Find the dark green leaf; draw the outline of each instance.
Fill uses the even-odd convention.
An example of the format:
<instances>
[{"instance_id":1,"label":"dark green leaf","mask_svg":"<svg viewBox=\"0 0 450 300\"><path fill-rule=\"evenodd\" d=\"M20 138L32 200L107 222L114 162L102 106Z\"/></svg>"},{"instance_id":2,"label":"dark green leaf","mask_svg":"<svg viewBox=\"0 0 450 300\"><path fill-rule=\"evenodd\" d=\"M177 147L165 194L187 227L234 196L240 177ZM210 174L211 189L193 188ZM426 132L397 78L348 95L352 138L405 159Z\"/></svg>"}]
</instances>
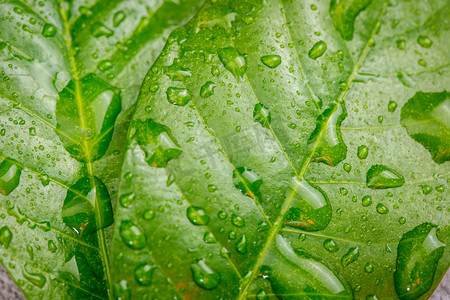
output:
<instances>
[{"instance_id":1,"label":"dark green leaf","mask_svg":"<svg viewBox=\"0 0 450 300\"><path fill-rule=\"evenodd\" d=\"M414 100L418 93L442 93L449 86L448 23L450 8L447 1L219 1L206 5L190 23L174 32L150 72L141 90L137 111L131 125L119 193L123 195L135 194L130 205L117 206L114 246L113 279L116 296L139 298L190 299L394 299L423 299L430 295L449 265L450 220L446 203L448 199L449 162L445 159L438 164L433 160L435 148L442 158L448 149L445 131L430 145L417 142L414 133L448 129L449 112L444 110L431 120L432 108L445 105L436 94L428 96L432 102L422 109ZM121 235L122 224L135 224L137 237L146 239L146 245L137 249ZM149 271L151 285L142 284L143 264ZM171 100L172 90L181 91L190 98ZM411 127L404 117L423 120L419 128Z\"/></svg>"},{"instance_id":2,"label":"dark green leaf","mask_svg":"<svg viewBox=\"0 0 450 300\"><path fill-rule=\"evenodd\" d=\"M157 1L29 1L7 0L0 2L0 214L0 260L27 297L31 299L63 299L108 298L111 278L108 252L114 219L112 207L115 200L119 173L126 132L142 80L163 46L166 38L174 27L186 21L199 7L202 1L183 0L178 3Z\"/></svg>"}]
</instances>

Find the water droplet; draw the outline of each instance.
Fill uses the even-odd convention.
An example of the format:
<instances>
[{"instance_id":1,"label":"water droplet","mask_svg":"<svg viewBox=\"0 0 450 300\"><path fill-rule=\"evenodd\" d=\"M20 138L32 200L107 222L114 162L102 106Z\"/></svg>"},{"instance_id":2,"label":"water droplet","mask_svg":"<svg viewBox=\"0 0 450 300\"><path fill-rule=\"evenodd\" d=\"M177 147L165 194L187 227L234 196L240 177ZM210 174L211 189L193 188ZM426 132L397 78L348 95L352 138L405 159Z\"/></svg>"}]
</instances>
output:
<instances>
[{"instance_id":1,"label":"water droplet","mask_svg":"<svg viewBox=\"0 0 450 300\"><path fill-rule=\"evenodd\" d=\"M191 206L187 208L187 217L192 224L197 225L205 225L209 224L210 218L202 208L193 206Z\"/></svg>"},{"instance_id":2,"label":"water droplet","mask_svg":"<svg viewBox=\"0 0 450 300\"><path fill-rule=\"evenodd\" d=\"M368 0L350 1L352 2L344 1L332 0L330 4L330 14L334 22L334 25L336 29L344 39L349 41L353 39L354 28L354 24L357 16L372 2L372 0Z\"/></svg>"},{"instance_id":3,"label":"water droplet","mask_svg":"<svg viewBox=\"0 0 450 300\"><path fill-rule=\"evenodd\" d=\"M203 241L206 243L216 243L216 239L213 233L211 232L205 232L205 233L203 237Z\"/></svg>"},{"instance_id":4,"label":"water droplet","mask_svg":"<svg viewBox=\"0 0 450 300\"><path fill-rule=\"evenodd\" d=\"M330 108L325 109L323 113L316 118L316 126L314 130L311 134L308 140L308 147L313 150L315 150L313 161L324 163L331 166L335 166L346 158L347 154L347 147L342 138L340 127L342 122L347 116L347 112L344 103L332 105Z\"/></svg>"},{"instance_id":5,"label":"water droplet","mask_svg":"<svg viewBox=\"0 0 450 300\"><path fill-rule=\"evenodd\" d=\"M192 98L191 94L190 93L186 88L170 87L169 87L166 92L167 98L170 103L176 105L180 106L184 106L188 104L188 103Z\"/></svg>"},{"instance_id":6,"label":"water droplet","mask_svg":"<svg viewBox=\"0 0 450 300\"><path fill-rule=\"evenodd\" d=\"M57 249L57 247L54 242L53 240L49 240L48 243L48 250L52 253L56 253Z\"/></svg>"},{"instance_id":7,"label":"water droplet","mask_svg":"<svg viewBox=\"0 0 450 300\"><path fill-rule=\"evenodd\" d=\"M378 300L377 296L373 294L370 294L366 296L366 300Z\"/></svg>"},{"instance_id":8,"label":"water droplet","mask_svg":"<svg viewBox=\"0 0 450 300\"><path fill-rule=\"evenodd\" d=\"M324 54L327 49L327 45L324 41L320 40L321 41L316 42L309 51L308 54L308 56L312 59L316 59L320 57Z\"/></svg>"},{"instance_id":9,"label":"water droplet","mask_svg":"<svg viewBox=\"0 0 450 300\"><path fill-rule=\"evenodd\" d=\"M234 77L238 80L243 77L247 69L247 65L246 61L245 56L238 52L235 48L231 47L225 47L227 48L222 48L218 50L218 54L221 61L225 68L232 73Z\"/></svg>"},{"instance_id":10,"label":"water droplet","mask_svg":"<svg viewBox=\"0 0 450 300\"><path fill-rule=\"evenodd\" d=\"M143 218L146 220L150 220L154 218L155 214L156 213L152 210L145 210L143 214Z\"/></svg>"},{"instance_id":11,"label":"water droplet","mask_svg":"<svg viewBox=\"0 0 450 300\"><path fill-rule=\"evenodd\" d=\"M327 250L332 253L336 252L340 249L339 248L335 242L331 239L326 239L323 244L324 248Z\"/></svg>"},{"instance_id":12,"label":"water droplet","mask_svg":"<svg viewBox=\"0 0 450 300\"><path fill-rule=\"evenodd\" d=\"M402 217L401 216L398 220L398 222L402 225L406 223L406 218Z\"/></svg>"},{"instance_id":13,"label":"water droplet","mask_svg":"<svg viewBox=\"0 0 450 300\"><path fill-rule=\"evenodd\" d=\"M269 280L276 297L280 299L315 299L319 296L319 299L353 299L351 288L335 269L324 260L305 250L301 249L293 249L287 240L280 235L276 235L276 243L266 256L263 263L261 270L264 276Z\"/></svg>"},{"instance_id":14,"label":"water droplet","mask_svg":"<svg viewBox=\"0 0 450 300\"><path fill-rule=\"evenodd\" d=\"M241 254L247 254L247 241L245 235L243 235L236 243L236 251Z\"/></svg>"},{"instance_id":15,"label":"water droplet","mask_svg":"<svg viewBox=\"0 0 450 300\"><path fill-rule=\"evenodd\" d=\"M294 176L291 187L286 191L286 199L292 199L292 204L284 219L285 225L295 227L307 231L313 231L322 230L326 228L331 220L332 214L332 210L331 205L325 192L318 187L312 185L308 182L304 180L300 181Z\"/></svg>"},{"instance_id":16,"label":"water droplet","mask_svg":"<svg viewBox=\"0 0 450 300\"><path fill-rule=\"evenodd\" d=\"M347 172L349 173L351 170L352 166L350 164L346 163L343 164L343 169Z\"/></svg>"},{"instance_id":17,"label":"water droplet","mask_svg":"<svg viewBox=\"0 0 450 300\"><path fill-rule=\"evenodd\" d=\"M397 252L396 269L394 273L394 284L396 292L401 300L409 300L418 299L423 295L428 292L433 285L434 278L438 263L444 252L446 244L442 243L437 236L437 230L435 225L428 223L423 223L403 235L398 245Z\"/></svg>"},{"instance_id":18,"label":"water droplet","mask_svg":"<svg viewBox=\"0 0 450 300\"><path fill-rule=\"evenodd\" d=\"M261 201L261 195L259 189L263 182L260 176L255 172L245 167L240 167L235 169L233 173L233 181L236 188L240 190L243 195L246 195L256 200Z\"/></svg>"},{"instance_id":19,"label":"water droplet","mask_svg":"<svg viewBox=\"0 0 450 300\"><path fill-rule=\"evenodd\" d=\"M168 76L172 81L183 81L188 78L191 77L191 71L187 68L182 67L177 60L175 60L172 65L164 67L164 74Z\"/></svg>"},{"instance_id":20,"label":"water droplet","mask_svg":"<svg viewBox=\"0 0 450 300\"><path fill-rule=\"evenodd\" d=\"M110 144L113 135L115 122L122 108L121 99L119 94L119 90L99 78L94 74L90 73L81 79L76 85L72 79L63 90L59 94L60 99L56 104L56 111L58 134L65 148L70 154L74 158L82 162L94 161L102 157L106 152ZM80 100L74 94L74 90L80 90ZM84 118L84 120L80 120L80 116ZM81 106L79 101L82 101Z\"/></svg>"},{"instance_id":21,"label":"water droplet","mask_svg":"<svg viewBox=\"0 0 450 300\"><path fill-rule=\"evenodd\" d=\"M281 64L281 57L278 55L266 55L261 57L261 62L265 65L270 68L275 68Z\"/></svg>"},{"instance_id":22,"label":"water droplet","mask_svg":"<svg viewBox=\"0 0 450 300\"><path fill-rule=\"evenodd\" d=\"M405 182L403 176L396 171L387 167L383 165L374 165L367 171L366 178L366 183L368 188L377 189L381 189L394 188L402 186Z\"/></svg>"},{"instance_id":23,"label":"water droplet","mask_svg":"<svg viewBox=\"0 0 450 300\"><path fill-rule=\"evenodd\" d=\"M433 42L429 37L423 35L419 35L417 39L418 44L424 48L430 48L432 46Z\"/></svg>"},{"instance_id":24,"label":"water droplet","mask_svg":"<svg viewBox=\"0 0 450 300\"><path fill-rule=\"evenodd\" d=\"M132 221L126 220L121 223L119 232L122 239L125 244L129 247L133 249L138 250L143 248L146 246L147 242L146 236L144 232L135 224Z\"/></svg>"},{"instance_id":25,"label":"water droplet","mask_svg":"<svg viewBox=\"0 0 450 300\"><path fill-rule=\"evenodd\" d=\"M450 93L444 91L440 93L428 93L418 92L411 98L407 102L402 108L400 122L402 126L406 128L408 135L414 140L419 143L429 151L434 162L441 164L450 160L450 124L448 115L446 112L450 111Z\"/></svg>"},{"instance_id":26,"label":"water droplet","mask_svg":"<svg viewBox=\"0 0 450 300\"><path fill-rule=\"evenodd\" d=\"M39 273L27 271L26 267L25 266L22 273L25 279L26 279L31 283L36 286L40 288L43 288L46 282L46 277L43 275Z\"/></svg>"},{"instance_id":27,"label":"water droplet","mask_svg":"<svg viewBox=\"0 0 450 300\"><path fill-rule=\"evenodd\" d=\"M55 36L55 35L57 31L56 27L54 25L47 23L44 26L41 34L45 37L51 37Z\"/></svg>"},{"instance_id":28,"label":"water droplet","mask_svg":"<svg viewBox=\"0 0 450 300\"><path fill-rule=\"evenodd\" d=\"M133 137L138 143L143 151L145 152L145 161L151 166L159 168L165 168L170 160L178 157L182 152L178 144L172 135L169 128L153 121L152 119L149 119L145 122L140 120L136 121L134 125L136 129L136 131Z\"/></svg>"},{"instance_id":29,"label":"water droplet","mask_svg":"<svg viewBox=\"0 0 450 300\"><path fill-rule=\"evenodd\" d=\"M36 128L34 127L30 127L29 130L29 135L32 136L36 136Z\"/></svg>"},{"instance_id":30,"label":"water droplet","mask_svg":"<svg viewBox=\"0 0 450 300\"><path fill-rule=\"evenodd\" d=\"M7 197L19 184L20 182L20 177L22 169L16 162L15 160L9 158L5 158L0 164L0 193Z\"/></svg>"},{"instance_id":31,"label":"water droplet","mask_svg":"<svg viewBox=\"0 0 450 300\"><path fill-rule=\"evenodd\" d=\"M245 226L245 220L241 217L235 214L232 214L231 219L232 224L237 227L241 227Z\"/></svg>"},{"instance_id":32,"label":"water droplet","mask_svg":"<svg viewBox=\"0 0 450 300\"><path fill-rule=\"evenodd\" d=\"M62 210L62 216L64 223L81 236L86 233L90 233L102 228L105 228L113 224L113 215L111 201L107 188L101 180L95 176L93 180L87 177L83 177L70 187L65 198Z\"/></svg>"},{"instance_id":33,"label":"water droplet","mask_svg":"<svg viewBox=\"0 0 450 300\"><path fill-rule=\"evenodd\" d=\"M357 247L353 247L349 249L346 254L344 254L341 258L341 263L343 266L347 266L351 263L355 262L358 258L360 254L359 252L359 248Z\"/></svg>"},{"instance_id":34,"label":"water droplet","mask_svg":"<svg viewBox=\"0 0 450 300\"><path fill-rule=\"evenodd\" d=\"M362 159L366 159L369 153L369 150L367 146L363 145L362 144L359 148L358 146L357 154L358 158Z\"/></svg>"},{"instance_id":35,"label":"water droplet","mask_svg":"<svg viewBox=\"0 0 450 300\"><path fill-rule=\"evenodd\" d=\"M220 274L208 266L205 262L205 260L200 260L190 265L192 273L193 281L200 287L207 290L211 290L217 287L220 283Z\"/></svg>"},{"instance_id":36,"label":"water droplet","mask_svg":"<svg viewBox=\"0 0 450 300\"><path fill-rule=\"evenodd\" d=\"M254 108L253 113L253 119L255 122L259 122L263 127L269 128L271 121L271 115L269 109L263 105L259 103L257 103Z\"/></svg>"},{"instance_id":37,"label":"water droplet","mask_svg":"<svg viewBox=\"0 0 450 300\"><path fill-rule=\"evenodd\" d=\"M415 85L415 81L406 73L402 72L398 72L397 75L397 77L402 84L407 87L411 87Z\"/></svg>"},{"instance_id":38,"label":"water droplet","mask_svg":"<svg viewBox=\"0 0 450 300\"><path fill-rule=\"evenodd\" d=\"M114 27L118 27L125 19L126 17L126 13L125 15L124 11L120 10L121 11L116 12L113 17L113 25Z\"/></svg>"},{"instance_id":39,"label":"water droplet","mask_svg":"<svg viewBox=\"0 0 450 300\"><path fill-rule=\"evenodd\" d=\"M371 205L372 203L372 197L369 195L367 195L363 197L362 200L362 206L366 207Z\"/></svg>"},{"instance_id":40,"label":"water droplet","mask_svg":"<svg viewBox=\"0 0 450 300\"><path fill-rule=\"evenodd\" d=\"M203 98L207 98L213 95L214 94L214 90L216 86L213 81L208 81L202 86L200 92L200 96Z\"/></svg>"},{"instance_id":41,"label":"water droplet","mask_svg":"<svg viewBox=\"0 0 450 300\"><path fill-rule=\"evenodd\" d=\"M113 66L111 62L112 61L106 60L102 60L98 62L97 67L101 72L103 72L111 69Z\"/></svg>"},{"instance_id":42,"label":"water droplet","mask_svg":"<svg viewBox=\"0 0 450 300\"><path fill-rule=\"evenodd\" d=\"M390 102L389 100L388 106L388 110L389 112L393 112L395 111L397 107L397 103L396 102L391 100Z\"/></svg>"},{"instance_id":43,"label":"water droplet","mask_svg":"<svg viewBox=\"0 0 450 300\"><path fill-rule=\"evenodd\" d=\"M145 263L136 267L134 273L136 281L139 285L144 286L150 286L152 283L152 277L153 273L156 268L156 267L150 264Z\"/></svg>"},{"instance_id":44,"label":"water droplet","mask_svg":"<svg viewBox=\"0 0 450 300\"><path fill-rule=\"evenodd\" d=\"M126 207L125 208L129 206L133 203L135 198L136 198L136 194L133 192L132 192L125 194L121 195L119 199L122 207Z\"/></svg>"},{"instance_id":45,"label":"water droplet","mask_svg":"<svg viewBox=\"0 0 450 300\"><path fill-rule=\"evenodd\" d=\"M369 262L367 262L364 268L365 272L370 273L372 273L374 270L374 266Z\"/></svg>"},{"instance_id":46,"label":"water droplet","mask_svg":"<svg viewBox=\"0 0 450 300\"><path fill-rule=\"evenodd\" d=\"M107 37L111 37L114 33L113 31L100 22L95 22L91 27L91 33L94 37L98 38L103 36Z\"/></svg>"},{"instance_id":47,"label":"water droplet","mask_svg":"<svg viewBox=\"0 0 450 300\"><path fill-rule=\"evenodd\" d=\"M8 226L2 226L4 227L0 228L0 245L1 245L7 249L12 241L13 235L11 231Z\"/></svg>"},{"instance_id":48,"label":"water droplet","mask_svg":"<svg viewBox=\"0 0 450 300\"><path fill-rule=\"evenodd\" d=\"M380 203L378 205L377 203L376 209L379 214L386 214L390 211L389 210L384 204Z\"/></svg>"},{"instance_id":49,"label":"water droplet","mask_svg":"<svg viewBox=\"0 0 450 300\"><path fill-rule=\"evenodd\" d=\"M255 298L256 296L256 300L269 300L269 296L264 290L260 290L256 293Z\"/></svg>"}]
</instances>

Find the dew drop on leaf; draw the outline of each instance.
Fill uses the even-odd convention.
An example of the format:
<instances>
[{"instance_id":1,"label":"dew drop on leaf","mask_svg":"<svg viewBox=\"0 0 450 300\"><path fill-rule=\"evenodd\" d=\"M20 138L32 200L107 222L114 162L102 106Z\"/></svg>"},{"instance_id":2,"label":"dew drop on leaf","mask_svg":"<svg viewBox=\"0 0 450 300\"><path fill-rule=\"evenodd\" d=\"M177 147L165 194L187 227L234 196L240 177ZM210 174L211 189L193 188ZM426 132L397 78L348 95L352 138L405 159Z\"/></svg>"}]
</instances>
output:
<instances>
[{"instance_id":1,"label":"dew drop on leaf","mask_svg":"<svg viewBox=\"0 0 450 300\"><path fill-rule=\"evenodd\" d=\"M236 251L241 254L247 254L247 241L245 236L244 234L241 238L240 237L236 243Z\"/></svg>"},{"instance_id":2,"label":"dew drop on leaf","mask_svg":"<svg viewBox=\"0 0 450 300\"><path fill-rule=\"evenodd\" d=\"M339 248L335 242L331 239L326 239L323 243L324 248L328 251L332 253L333 253L339 250Z\"/></svg>"},{"instance_id":3,"label":"dew drop on leaf","mask_svg":"<svg viewBox=\"0 0 450 300\"><path fill-rule=\"evenodd\" d=\"M191 206L187 208L187 217L192 224L195 225L208 225L210 221L210 217L207 214L203 208L192 206Z\"/></svg>"},{"instance_id":4,"label":"dew drop on leaf","mask_svg":"<svg viewBox=\"0 0 450 300\"><path fill-rule=\"evenodd\" d=\"M222 48L218 50L218 54L221 61L225 68L232 73L234 77L238 80L243 77L247 69L247 65L246 61L245 56L238 52L235 48L231 47L225 47L227 48Z\"/></svg>"},{"instance_id":5,"label":"dew drop on leaf","mask_svg":"<svg viewBox=\"0 0 450 300\"><path fill-rule=\"evenodd\" d=\"M271 114L268 108L263 105L259 103L258 103L254 106L253 115L253 119L255 122L259 122L263 127L268 128L269 128L271 121Z\"/></svg>"},{"instance_id":6,"label":"dew drop on leaf","mask_svg":"<svg viewBox=\"0 0 450 300\"><path fill-rule=\"evenodd\" d=\"M349 249L346 254L344 254L341 258L341 262L342 266L347 266L357 260L360 254L359 252L359 248L357 247L353 247Z\"/></svg>"},{"instance_id":7,"label":"dew drop on leaf","mask_svg":"<svg viewBox=\"0 0 450 300\"><path fill-rule=\"evenodd\" d=\"M232 214L231 217L231 221L234 226L239 227L244 227L245 225L245 220L241 217L235 214Z\"/></svg>"},{"instance_id":8,"label":"dew drop on leaf","mask_svg":"<svg viewBox=\"0 0 450 300\"><path fill-rule=\"evenodd\" d=\"M20 183L20 177L22 169L16 162L15 160L9 158L5 158L0 164L0 193L6 196L10 194Z\"/></svg>"},{"instance_id":9,"label":"dew drop on leaf","mask_svg":"<svg viewBox=\"0 0 450 300\"><path fill-rule=\"evenodd\" d=\"M13 235L11 231L8 226L2 226L4 227L0 228L0 245L6 248L7 249L12 241Z\"/></svg>"},{"instance_id":10,"label":"dew drop on leaf","mask_svg":"<svg viewBox=\"0 0 450 300\"><path fill-rule=\"evenodd\" d=\"M100 22L95 22L91 27L91 33L94 37L98 38L103 36L106 37L111 37L114 33L113 31Z\"/></svg>"},{"instance_id":11,"label":"dew drop on leaf","mask_svg":"<svg viewBox=\"0 0 450 300\"><path fill-rule=\"evenodd\" d=\"M200 260L190 265L191 269L193 281L200 287L207 290L211 290L216 288L220 283L221 277L219 273L215 271L206 264L205 260Z\"/></svg>"},{"instance_id":12,"label":"dew drop on leaf","mask_svg":"<svg viewBox=\"0 0 450 300\"><path fill-rule=\"evenodd\" d=\"M445 244L441 242L437 235L437 229L435 225L428 223L423 223L403 235L398 245L397 250L396 269L394 273L394 282L396 292L400 300L410 300L417 299L429 291L433 284L434 278L438 263L444 252Z\"/></svg>"},{"instance_id":13,"label":"dew drop on leaf","mask_svg":"<svg viewBox=\"0 0 450 300\"><path fill-rule=\"evenodd\" d=\"M323 40L316 42L309 51L308 54L308 56L312 59L316 59L320 57L324 54L327 49L327 45Z\"/></svg>"},{"instance_id":14,"label":"dew drop on leaf","mask_svg":"<svg viewBox=\"0 0 450 300\"><path fill-rule=\"evenodd\" d=\"M43 288L46 282L46 278L43 274L36 272L32 272L27 270L27 267L24 267L23 271L23 275L25 279L26 279L31 283L36 286L40 288Z\"/></svg>"},{"instance_id":15,"label":"dew drop on leaf","mask_svg":"<svg viewBox=\"0 0 450 300\"><path fill-rule=\"evenodd\" d=\"M402 186L405 182L403 176L396 171L383 165L374 165L367 171L366 178L366 184L368 188L377 189L383 189L394 188Z\"/></svg>"},{"instance_id":16,"label":"dew drop on leaf","mask_svg":"<svg viewBox=\"0 0 450 300\"><path fill-rule=\"evenodd\" d=\"M432 46L433 42L429 37L423 35L419 35L417 39L417 42L421 47L426 48L430 48Z\"/></svg>"},{"instance_id":17,"label":"dew drop on leaf","mask_svg":"<svg viewBox=\"0 0 450 300\"><path fill-rule=\"evenodd\" d=\"M118 27L125 19L126 17L126 13L125 15L124 11L120 10L121 11L117 11L113 16L113 25L114 27Z\"/></svg>"},{"instance_id":18,"label":"dew drop on leaf","mask_svg":"<svg viewBox=\"0 0 450 300\"><path fill-rule=\"evenodd\" d=\"M292 199L292 203L291 207L286 214L284 221L285 225L298 228L307 231L313 231L322 230L326 228L331 220L332 216L332 208L327 196L323 190L318 187L312 185L308 182L304 180L300 181L294 176L291 187L287 190L286 195L287 199Z\"/></svg>"},{"instance_id":19,"label":"dew drop on leaf","mask_svg":"<svg viewBox=\"0 0 450 300\"><path fill-rule=\"evenodd\" d=\"M150 264L145 263L136 267L134 273L135 278L137 283L142 286L150 286L152 283L152 276L155 269L155 266Z\"/></svg>"},{"instance_id":20,"label":"dew drop on leaf","mask_svg":"<svg viewBox=\"0 0 450 300\"><path fill-rule=\"evenodd\" d=\"M369 195L365 195L362 199L362 206L366 207L371 205L372 203L372 197Z\"/></svg>"},{"instance_id":21,"label":"dew drop on leaf","mask_svg":"<svg viewBox=\"0 0 450 300\"><path fill-rule=\"evenodd\" d=\"M393 112L395 111L397 107L397 103L396 102L391 100L390 102L389 100L388 106L388 110L389 112Z\"/></svg>"},{"instance_id":22,"label":"dew drop on leaf","mask_svg":"<svg viewBox=\"0 0 450 300\"><path fill-rule=\"evenodd\" d=\"M55 36L55 35L57 31L56 27L54 25L47 23L46 23L43 28L42 32L42 36L47 37L51 37Z\"/></svg>"},{"instance_id":23,"label":"dew drop on leaf","mask_svg":"<svg viewBox=\"0 0 450 300\"><path fill-rule=\"evenodd\" d=\"M363 145L362 145L358 147L357 154L358 158L362 159L366 159L369 153L369 150L367 146Z\"/></svg>"},{"instance_id":24,"label":"dew drop on leaf","mask_svg":"<svg viewBox=\"0 0 450 300\"><path fill-rule=\"evenodd\" d=\"M390 211L389 210L384 204L380 203L378 205L377 203L376 209L379 214L386 214Z\"/></svg>"},{"instance_id":25,"label":"dew drop on leaf","mask_svg":"<svg viewBox=\"0 0 450 300\"><path fill-rule=\"evenodd\" d=\"M166 92L167 98L170 103L176 105L180 106L184 106L188 104L192 97L190 93L186 88L170 87L169 87Z\"/></svg>"},{"instance_id":26,"label":"dew drop on leaf","mask_svg":"<svg viewBox=\"0 0 450 300\"><path fill-rule=\"evenodd\" d=\"M261 57L261 62L265 65L270 68L275 68L281 64L281 56L277 55L266 55Z\"/></svg>"},{"instance_id":27,"label":"dew drop on leaf","mask_svg":"<svg viewBox=\"0 0 450 300\"><path fill-rule=\"evenodd\" d=\"M145 247L147 243L147 239L145 233L135 224L132 221L126 220L121 223L119 231L121 237L124 243L129 247L133 249L137 250L141 249Z\"/></svg>"},{"instance_id":28,"label":"dew drop on leaf","mask_svg":"<svg viewBox=\"0 0 450 300\"><path fill-rule=\"evenodd\" d=\"M128 207L133 203L136 196L134 192L129 192L131 193L127 193L120 196L119 200L122 207Z\"/></svg>"},{"instance_id":29,"label":"dew drop on leaf","mask_svg":"<svg viewBox=\"0 0 450 300\"><path fill-rule=\"evenodd\" d=\"M202 86L200 90L200 96L203 98L207 98L213 95L214 94L214 90L216 86L213 81L209 81L202 85Z\"/></svg>"}]
</instances>

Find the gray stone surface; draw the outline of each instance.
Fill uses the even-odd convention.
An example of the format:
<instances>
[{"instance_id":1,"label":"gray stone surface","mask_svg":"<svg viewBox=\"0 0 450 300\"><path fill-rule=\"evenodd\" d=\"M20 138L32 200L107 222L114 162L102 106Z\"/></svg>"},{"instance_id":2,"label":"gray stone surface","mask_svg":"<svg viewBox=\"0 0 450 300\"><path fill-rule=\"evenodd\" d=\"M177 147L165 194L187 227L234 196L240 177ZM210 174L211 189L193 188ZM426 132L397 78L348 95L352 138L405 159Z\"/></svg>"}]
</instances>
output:
<instances>
[{"instance_id":1,"label":"gray stone surface","mask_svg":"<svg viewBox=\"0 0 450 300\"><path fill-rule=\"evenodd\" d=\"M21 292L14 283L2 266L0 264L0 300L25 300L25 298ZM442 280L440 284L433 294L428 300L450 300L450 272L449 270Z\"/></svg>"}]
</instances>

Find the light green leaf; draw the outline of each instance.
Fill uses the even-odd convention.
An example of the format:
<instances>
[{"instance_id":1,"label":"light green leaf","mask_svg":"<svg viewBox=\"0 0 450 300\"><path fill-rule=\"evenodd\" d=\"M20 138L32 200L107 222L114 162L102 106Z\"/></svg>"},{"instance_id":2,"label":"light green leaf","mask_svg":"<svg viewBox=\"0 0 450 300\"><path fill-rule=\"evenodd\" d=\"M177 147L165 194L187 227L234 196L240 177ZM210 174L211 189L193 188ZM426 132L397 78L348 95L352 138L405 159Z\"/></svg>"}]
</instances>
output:
<instances>
[{"instance_id":1,"label":"light green leaf","mask_svg":"<svg viewBox=\"0 0 450 300\"><path fill-rule=\"evenodd\" d=\"M449 172L447 130L443 132L430 148L413 137L415 128L400 120L406 115L423 121L419 132L429 132L428 128L448 128L448 112L442 112L428 122L429 110L423 118L415 113L414 94L427 92L430 101L442 103L433 93L441 93L449 87L448 22L450 8L447 1L374 1L351 16L344 17L358 1L292 1L222 1L206 4L193 20L173 33L142 87L136 113L129 132L119 192L125 203L117 205L113 253L113 277L115 296L123 298L204 299L423 299L430 295L449 265L449 221L447 209ZM348 3L340 13L344 20L352 19L353 39L342 37L342 28L330 13L337 2ZM432 157L444 158L438 165Z\"/></svg>"},{"instance_id":2,"label":"light green leaf","mask_svg":"<svg viewBox=\"0 0 450 300\"><path fill-rule=\"evenodd\" d=\"M0 3L0 260L27 297L31 299L55 299L108 298L111 279L109 248L113 218L112 206L115 201L119 173L126 132L142 80L163 46L167 37L174 27L183 23L198 9L202 1L186 0L176 2L152 1L33 1L7 0Z\"/></svg>"}]
</instances>

